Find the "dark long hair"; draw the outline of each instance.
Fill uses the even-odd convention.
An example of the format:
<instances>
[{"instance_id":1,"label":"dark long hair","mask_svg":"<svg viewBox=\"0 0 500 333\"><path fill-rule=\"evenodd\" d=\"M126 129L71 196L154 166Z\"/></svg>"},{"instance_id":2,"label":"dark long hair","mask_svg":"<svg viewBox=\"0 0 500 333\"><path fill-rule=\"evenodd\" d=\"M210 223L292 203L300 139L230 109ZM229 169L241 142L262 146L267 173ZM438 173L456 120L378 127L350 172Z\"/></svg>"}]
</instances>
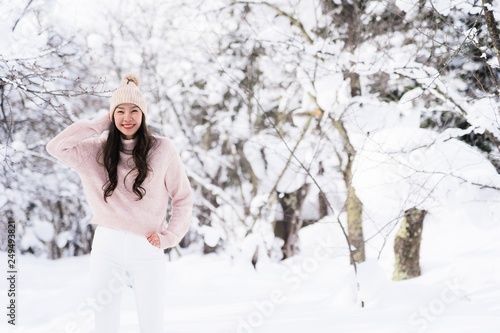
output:
<instances>
[{"instance_id":1,"label":"dark long hair","mask_svg":"<svg viewBox=\"0 0 500 333\"><path fill-rule=\"evenodd\" d=\"M141 186L151 169L148 163L148 157L149 153L154 146L156 141L146 124L144 114L141 125L134 138L136 140L132 155L135 167L124 177L123 183L132 172L137 171L137 175L134 181L132 189L137 196L139 201L143 198L147 191ZM111 197L118 184L117 169L120 157L120 152L123 148L121 139L122 135L113 122L109 125L109 133L107 139L104 143L102 149L102 162L108 174L108 180L103 186L103 191L104 199L107 203L107 197Z\"/></svg>"}]
</instances>

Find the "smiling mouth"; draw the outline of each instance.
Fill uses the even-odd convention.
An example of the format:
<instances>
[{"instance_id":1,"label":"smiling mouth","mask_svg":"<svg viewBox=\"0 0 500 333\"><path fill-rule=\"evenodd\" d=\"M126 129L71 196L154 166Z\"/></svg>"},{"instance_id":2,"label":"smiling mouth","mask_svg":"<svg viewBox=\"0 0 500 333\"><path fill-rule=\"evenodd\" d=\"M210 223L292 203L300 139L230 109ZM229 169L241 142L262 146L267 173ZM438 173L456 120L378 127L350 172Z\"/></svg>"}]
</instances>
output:
<instances>
[{"instance_id":1,"label":"smiling mouth","mask_svg":"<svg viewBox=\"0 0 500 333\"><path fill-rule=\"evenodd\" d=\"M125 124L121 126L124 127L126 129L131 129L136 125L132 124Z\"/></svg>"}]
</instances>

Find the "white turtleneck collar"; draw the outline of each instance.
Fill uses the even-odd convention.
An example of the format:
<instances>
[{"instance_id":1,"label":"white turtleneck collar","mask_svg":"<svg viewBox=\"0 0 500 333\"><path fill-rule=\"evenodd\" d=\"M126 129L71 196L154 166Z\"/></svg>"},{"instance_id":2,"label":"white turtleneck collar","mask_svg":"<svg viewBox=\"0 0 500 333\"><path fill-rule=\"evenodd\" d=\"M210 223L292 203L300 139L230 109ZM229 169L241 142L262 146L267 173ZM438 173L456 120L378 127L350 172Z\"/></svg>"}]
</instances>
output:
<instances>
[{"instance_id":1,"label":"white turtleneck collar","mask_svg":"<svg viewBox=\"0 0 500 333\"><path fill-rule=\"evenodd\" d=\"M125 153L127 155L132 155L132 153L136 143L136 139L126 139L122 137L121 136L121 141L122 145L121 152Z\"/></svg>"}]
</instances>

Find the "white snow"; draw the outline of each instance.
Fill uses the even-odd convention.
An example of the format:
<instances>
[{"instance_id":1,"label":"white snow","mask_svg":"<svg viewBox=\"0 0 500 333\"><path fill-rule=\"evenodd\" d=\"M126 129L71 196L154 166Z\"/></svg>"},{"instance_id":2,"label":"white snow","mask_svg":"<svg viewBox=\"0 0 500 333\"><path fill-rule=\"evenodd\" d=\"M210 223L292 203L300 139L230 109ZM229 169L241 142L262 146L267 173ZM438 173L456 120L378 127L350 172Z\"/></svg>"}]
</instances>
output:
<instances>
[{"instance_id":1,"label":"white snow","mask_svg":"<svg viewBox=\"0 0 500 333\"><path fill-rule=\"evenodd\" d=\"M204 236L204 241L208 246L215 247L219 241L221 237L221 236L218 230L210 226L204 225L200 228L199 233Z\"/></svg>"},{"instance_id":2,"label":"white snow","mask_svg":"<svg viewBox=\"0 0 500 333\"><path fill-rule=\"evenodd\" d=\"M41 221L35 220L33 226L34 232L37 237L41 240L45 242L49 242L54 238L55 232L53 224L49 222L45 221Z\"/></svg>"},{"instance_id":3,"label":"white snow","mask_svg":"<svg viewBox=\"0 0 500 333\"><path fill-rule=\"evenodd\" d=\"M358 267L357 279L349 263L339 229L332 220L304 228L301 232L302 254L279 264L268 261L259 262L256 271L246 258L217 254L203 256L191 253L171 261L165 260L168 271L166 298L167 302L165 324L166 332L203 332L207 333L242 332L359 332L402 333L407 332L466 333L477 332L492 333L500 331L500 269L498 259L500 255L500 228L498 224L487 229L477 228L474 224L443 218L431 218L425 222L421 257L422 277L400 282L391 281L392 261L389 249L377 260L372 257ZM89 277L89 256L62 259L54 261L24 255L18 257L18 325L16 331L2 320L1 332L34 332L38 333L91 332L92 318L86 300ZM122 333L137 333L138 329L133 293L128 289L124 295L122 309ZM0 281L0 302L5 305L7 282L4 277ZM6 263L6 253L0 253L0 262ZM476 217L487 219L486 214ZM355 284L359 283L359 295ZM359 305L363 300L364 308Z\"/></svg>"},{"instance_id":4,"label":"white snow","mask_svg":"<svg viewBox=\"0 0 500 333\"><path fill-rule=\"evenodd\" d=\"M65 231L58 234L57 233L56 239L56 243L59 248L62 248L67 245L68 241L72 239L73 239L73 237L72 233L68 231Z\"/></svg>"}]
</instances>

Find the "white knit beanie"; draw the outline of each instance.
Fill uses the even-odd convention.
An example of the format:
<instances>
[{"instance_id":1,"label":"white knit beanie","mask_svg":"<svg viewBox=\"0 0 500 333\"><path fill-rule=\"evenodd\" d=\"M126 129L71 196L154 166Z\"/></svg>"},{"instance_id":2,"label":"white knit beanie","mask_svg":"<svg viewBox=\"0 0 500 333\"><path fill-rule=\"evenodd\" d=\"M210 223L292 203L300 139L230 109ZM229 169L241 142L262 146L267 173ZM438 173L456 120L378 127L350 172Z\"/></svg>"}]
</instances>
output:
<instances>
[{"instance_id":1,"label":"white knit beanie","mask_svg":"<svg viewBox=\"0 0 500 333\"><path fill-rule=\"evenodd\" d=\"M113 114L116 107L121 104L128 103L134 104L138 106L146 117L147 113L147 107L143 95L139 89L140 81L137 75L132 73L124 75L119 87L115 91L112 96L110 102L109 117L112 122L113 118Z\"/></svg>"}]
</instances>

